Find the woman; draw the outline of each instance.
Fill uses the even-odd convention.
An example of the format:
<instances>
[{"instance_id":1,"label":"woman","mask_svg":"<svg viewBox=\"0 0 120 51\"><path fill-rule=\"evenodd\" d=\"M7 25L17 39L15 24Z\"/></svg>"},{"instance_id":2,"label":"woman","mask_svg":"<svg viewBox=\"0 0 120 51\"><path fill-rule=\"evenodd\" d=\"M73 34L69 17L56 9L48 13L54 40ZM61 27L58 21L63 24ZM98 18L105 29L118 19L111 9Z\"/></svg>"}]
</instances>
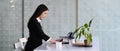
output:
<instances>
[{"instance_id":1,"label":"woman","mask_svg":"<svg viewBox=\"0 0 120 51\"><path fill-rule=\"evenodd\" d=\"M55 43L56 41L52 39L47 35L43 32L40 22L42 21L40 20L43 20L46 16L48 12L48 8L43 4L39 5L30 19L28 23L29 35L31 36L28 38L28 42L27 42L25 47L25 51L33 51L34 49L42 44L42 41L43 39L48 42Z\"/></svg>"}]
</instances>

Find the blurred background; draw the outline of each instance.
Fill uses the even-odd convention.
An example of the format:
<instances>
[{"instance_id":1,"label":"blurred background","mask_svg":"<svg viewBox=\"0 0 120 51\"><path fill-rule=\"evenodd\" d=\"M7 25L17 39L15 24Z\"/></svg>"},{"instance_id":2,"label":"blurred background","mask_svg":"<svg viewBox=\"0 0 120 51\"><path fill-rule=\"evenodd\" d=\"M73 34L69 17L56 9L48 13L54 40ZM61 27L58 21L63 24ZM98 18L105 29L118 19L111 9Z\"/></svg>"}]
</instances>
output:
<instances>
[{"instance_id":1,"label":"blurred background","mask_svg":"<svg viewBox=\"0 0 120 51\"><path fill-rule=\"evenodd\" d=\"M120 40L119 38L120 34L120 19L120 0L0 0L0 51L14 51L13 44L19 41L17 40L22 37L29 37L29 32L27 27L27 23L29 19L32 15L34 11L39 4L45 4L49 8L49 12L47 16L43 21L42 19L42 26L45 33L52 37L56 38L61 35L65 35L69 32L74 31L77 26L80 26L87 22L93 18L93 22L92 24L91 31L93 35L94 36L99 37L99 41L100 51L120 51L120 44L119 46Z\"/></svg>"}]
</instances>

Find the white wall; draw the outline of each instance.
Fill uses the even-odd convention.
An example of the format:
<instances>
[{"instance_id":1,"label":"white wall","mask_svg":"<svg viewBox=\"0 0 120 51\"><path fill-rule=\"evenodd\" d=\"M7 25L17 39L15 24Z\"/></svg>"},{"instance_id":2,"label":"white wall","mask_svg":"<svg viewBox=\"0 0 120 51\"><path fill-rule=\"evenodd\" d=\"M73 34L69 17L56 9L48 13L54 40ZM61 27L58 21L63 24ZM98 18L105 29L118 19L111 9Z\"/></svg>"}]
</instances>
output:
<instances>
[{"instance_id":1,"label":"white wall","mask_svg":"<svg viewBox=\"0 0 120 51\"><path fill-rule=\"evenodd\" d=\"M100 41L100 51L118 51L120 50L119 46L120 47L119 43L120 43L119 37L120 35L120 31L119 33L120 29L120 25L119 27L120 23L120 19L119 21L120 17L120 0L79 0L79 25L83 25L82 24L87 22L91 19L94 18L93 21L92 25L92 29L91 30L94 36L98 36Z\"/></svg>"},{"instance_id":2,"label":"white wall","mask_svg":"<svg viewBox=\"0 0 120 51\"><path fill-rule=\"evenodd\" d=\"M18 42L18 39L22 37L22 24L21 26L22 22L22 18L21 20L22 17L21 12L22 9L21 8L21 0L19 0L15 3L15 7L13 8L11 7L10 0L0 0L0 51L13 51L13 44L16 42Z\"/></svg>"}]
</instances>

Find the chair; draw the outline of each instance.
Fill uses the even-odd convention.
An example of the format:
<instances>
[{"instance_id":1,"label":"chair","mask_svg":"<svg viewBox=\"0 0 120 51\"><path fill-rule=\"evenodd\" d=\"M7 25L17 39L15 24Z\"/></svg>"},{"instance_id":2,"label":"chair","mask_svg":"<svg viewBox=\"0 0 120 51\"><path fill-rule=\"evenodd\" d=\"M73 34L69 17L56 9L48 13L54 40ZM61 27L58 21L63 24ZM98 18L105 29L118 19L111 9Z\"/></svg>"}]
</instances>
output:
<instances>
[{"instance_id":1,"label":"chair","mask_svg":"<svg viewBox=\"0 0 120 51\"><path fill-rule=\"evenodd\" d=\"M24 48L27 41L27 38L21 38L18 40L20 41L14 44L15 51L24 51Z\"/></svg>"},{"instance_id":2,"label":"chair","mask_svg":"<svg viewBox=\"0 0 120 51\"><path fill-rule=\"evenodd\" d=\"M25 50L21 48L21 43L20 42L16 42L14 45L14 51L23 51Z\"/></svg>"},{"instance_id":3,"label":"chair","mask_svg":"<svg viewBox=\"0 0 120 51\"><path fill-rule=\"evenodd\" d=\"M17 49L17 48L21 48L21 44L22 43L18 42L14 44L14 48Z\"/></svg>"},{"instance_id":4,"label":"chair","mask_svg":"<svg viewBox=\"0 0 120 51\"><path fill-rule=\"evenodd\" d=\"M23 50L27 41L27 38L20 38L19 41L21 45L21 47Z\"/></svg>"}]
</instances>

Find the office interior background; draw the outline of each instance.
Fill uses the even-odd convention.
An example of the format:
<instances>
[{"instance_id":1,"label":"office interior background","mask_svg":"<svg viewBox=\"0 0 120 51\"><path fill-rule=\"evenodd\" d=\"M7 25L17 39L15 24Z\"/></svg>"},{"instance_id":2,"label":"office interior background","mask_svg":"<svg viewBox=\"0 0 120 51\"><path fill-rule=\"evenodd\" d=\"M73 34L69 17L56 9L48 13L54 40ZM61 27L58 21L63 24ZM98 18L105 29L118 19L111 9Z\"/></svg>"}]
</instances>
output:
<instances>
[{"instance_id":1,"label":"office interior background","mask_svg":"<svg viewBox=\"0 0 120 51\"><path fill-rule=\"evenodd\" d=\"M23 6L22 0L0 0L0 51L14 51L13 44L19 41L17 40L22 37L24 34L24 37L29 37L29 32L27 28L27 23L29 19L32 15L34 11L39 4L44 4L48 6L49 10L49 12L47 16L43 21L42 19L42 25L44 32L52 37L57 38L61 35L66 35L67 33L75 30L77 23L79 27L80 26L85 23L86 23L91 19L93 18L93 21L91 29L93 37L94 36L99 37L99 45L100 51L120 51L120 31L120 11L120 0L24 0L24 4ZM24 27L24 29L21 28ZM15 2L10 2L13 1ZM24 10L23 8L24 5ZM24 15L24 19L23 18ZM23 23L24 20L24 24ZM23 25L25 26L22 26Z\"/></svg>"}]
</instances>

